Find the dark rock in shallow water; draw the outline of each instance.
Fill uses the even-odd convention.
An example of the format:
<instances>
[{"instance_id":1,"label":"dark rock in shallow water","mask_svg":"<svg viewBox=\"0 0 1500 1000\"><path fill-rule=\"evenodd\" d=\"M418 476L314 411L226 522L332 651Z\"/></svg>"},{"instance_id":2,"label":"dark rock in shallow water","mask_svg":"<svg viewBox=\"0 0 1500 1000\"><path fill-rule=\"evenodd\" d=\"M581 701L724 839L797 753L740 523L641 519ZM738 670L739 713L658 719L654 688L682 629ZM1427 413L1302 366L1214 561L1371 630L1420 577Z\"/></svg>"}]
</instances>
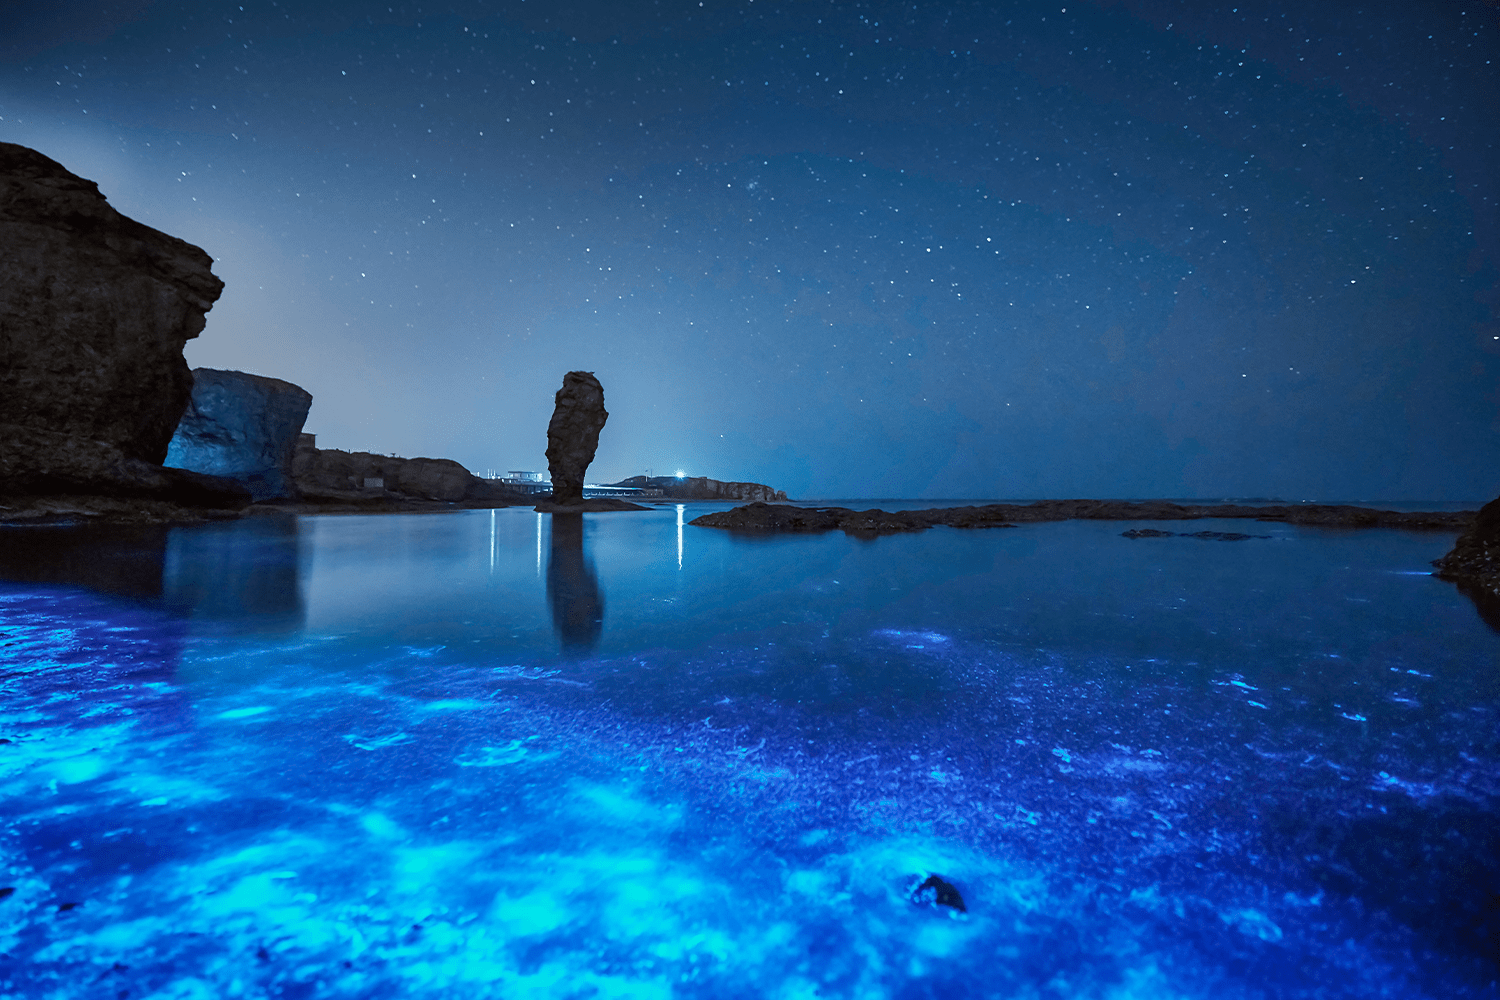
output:
<instances>
[{"instance_id":1,"label":"dark rock in shallow water","mask_svg":"<svg viewBox=\"0 0 1500 1000\"><path fill-rule=\"evenodd\" d=\"M1122 533L1122 537L1134 539L1139 538L1175 537L1176 533L1157 529L1146 528L1144 529L1131 529Z\"/></svg>"},{"instance_id":2,"label":"dark rock in shallow water","mask_svg":"<svg viewBox=\"0 0 1500 1000\"><path fill-rule=\"evenodd\" d=\"M298 496L292 476L292 459L312 401L311 394L287 381L239 372L202 368L194 369L192 398L169 445L165 465L232 479L243 483L257 501Z\"/></svg>"},{"instance_id":3,"label":"dark rock in shallow water","mask_svg":"<svg viewBox=\"0 0 1500 1000\"><path fill-rule=\"evenodd\" d=\"M1046 500L1027 504L1002 504L892 512L877 510L858 512L845 508L814 508L756 503L697 517L690 524L754 532L784 531L815 532L838 528L859 536L918 530L939 525L963 528L1014 527L1014 522L1037 522L1079 519L1102 520L1188 520L1204 518L1248 518L1305 525L1360 528L1389 527L1419 530L1449 530L1466 527L1473 521L1474 512L1397 512L1343 505L1292 505L1259 507L1235 504L1185 506L1163 501Z\"/></svg>"},{"instance_id":4,"label":"dark rock in shallow water","mask_svg":"<svg viewBox=\"0 0 1500 1000\"><path fill-rule=\"evenodd\" d=\"M932 874L912 893L915 902L923 902L950 907L960 912L967 912L963 898L956 888L936 874Z\"/></svg>"},{"instance_id":5,"label":"dark rock in shallow water","mask_svg":"<svg viewBox=\"0 0 1500 1000\"><path fill-rule=\"evenodd\" d=\"M555 410L548 427L548 443L546 451L552 485L552 502L561 505L581 504L585 473L596 453L599 434L608 418L601 384L591 372L573 371L566 374L562 386L555 395Z\"/></svg>"},{"instance_id":6,"label":"dark rock in shallow water","mask_svg":"<svg viewBox=\"0 0 1500 1000\"><path fill-rule=\"evenodd\" d=\"M1488 610L1493 615L1496 602L1500 602L1500 497L1481 507L1471 528L1458 538L1452 550L1433 564L1437 570L1434 575L1456 583L1478 601L1483 600L1482 611Z\"/></svg>"},{"instance_id":7,"label":"dark rock in shallow water","mask_svg":"<svg viewBox=\"0 0 1500 1000\"><path fill-rule=\"evenodd\" d=\"M210 271L212 261L203 250L120 215L90 183L33 149L0 142L0 408L0 490L13 495L67 493L154 498L195 505L242 506L250 497L235 484L160 468L173 432L190 398L192 381L181 349L204 328L205 316L224 286Z\"/></svg>"},{"instance_id":8,"label":"dark rock in shallow water","mask_svg":"<svg viewBox=\"0 0 1500 1000\"><path fill-rule=\"evenodd\" d=\"M961 527L1014 527L1002 517L993 516L991 508L975 507L889 512L876 509L861 511L837 507L799 507L792 505L753 503L727 511L710 513L694 519L689 524L754 532L778 531L811 533L838 529L855 536L864 537L923 530L938 525Z\"/></svg>"}]
</instances>

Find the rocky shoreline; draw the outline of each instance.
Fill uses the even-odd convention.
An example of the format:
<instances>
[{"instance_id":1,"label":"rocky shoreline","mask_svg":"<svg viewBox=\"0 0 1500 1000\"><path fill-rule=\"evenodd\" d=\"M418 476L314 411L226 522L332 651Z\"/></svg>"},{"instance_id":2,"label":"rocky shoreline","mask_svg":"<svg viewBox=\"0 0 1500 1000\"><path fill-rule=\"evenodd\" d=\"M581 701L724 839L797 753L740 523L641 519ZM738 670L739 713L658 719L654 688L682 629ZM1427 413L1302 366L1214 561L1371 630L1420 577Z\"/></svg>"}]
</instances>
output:
<instances>
[{"instance_id":1,"label":"rocky shoreline","mask_svg":"<svg viewBox=\"0 0 1500 1000\"><path fill-rule=\"evenodd\" d=\"M1315 526L1358 528L1380 527L1413 530L1463 531L1475 522L1476 512L1399 512L1345 505L1300 504L1256 506L1240 504L1183 505L1162 501L1140 502L1074 499L1037 501L1030 504L1000 504L890 512L877 509L862 511L839 507L801 507L779 504L754 503L694 518L689 524L752 533L787 532L808 533L841 530L850 535L871 536L923 530L940 525L958 528L1012 528L1021 523L1069 520L1191 520L1206 518L1248 519Z\"/></svg>"}]
</instances>

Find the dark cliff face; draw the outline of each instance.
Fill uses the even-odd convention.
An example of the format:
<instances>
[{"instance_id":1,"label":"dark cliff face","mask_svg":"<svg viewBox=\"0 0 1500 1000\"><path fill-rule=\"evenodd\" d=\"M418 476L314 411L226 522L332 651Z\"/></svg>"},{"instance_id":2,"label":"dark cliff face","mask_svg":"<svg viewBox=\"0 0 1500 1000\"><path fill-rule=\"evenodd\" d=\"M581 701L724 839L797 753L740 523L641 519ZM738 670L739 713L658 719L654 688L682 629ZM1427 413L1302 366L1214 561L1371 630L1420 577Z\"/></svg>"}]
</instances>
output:
<instances>
[{"instance_id":1,"label":"dark cliff face","mask_svg":"<svg viewBox=\"0 0 1500 1000\"><path fill-rule=\"evenodd\" d=\"M595 456L599 435L608 417L604 404L602 386L591 372L574 371L567 373L555 399L555 410L548 427L548 445L546 451L552 483L552 503L557 504L574 504L582 501L582 489L587 468Z\"/></svg>"},{"instance_id":2,"label":"dark cliff face","mask_svg":"<svg viewBox=\"0 0 1500 1000\"><path fill-rule=\"evenodd\" d=\"M192 378L182 354L184 344L204 329L205 317L224 284L210 272L211 260L203 250L118 214L90 181L75 176L50 158L24 146L0 142L0 487L13 492L66 491L107 494L160 496L217 490L209 480L159 468L192 392Z\"/></svg>"}]
</instances>

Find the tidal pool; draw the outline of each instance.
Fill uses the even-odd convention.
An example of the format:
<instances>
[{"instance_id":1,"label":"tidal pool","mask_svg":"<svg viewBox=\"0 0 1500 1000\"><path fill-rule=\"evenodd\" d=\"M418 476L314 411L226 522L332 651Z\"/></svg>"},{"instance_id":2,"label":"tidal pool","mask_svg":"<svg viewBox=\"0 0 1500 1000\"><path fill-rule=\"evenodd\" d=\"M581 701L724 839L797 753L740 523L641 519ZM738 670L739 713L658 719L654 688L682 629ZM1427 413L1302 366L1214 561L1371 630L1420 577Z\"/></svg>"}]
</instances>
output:
<instances>
[{"instance_id":1,"label":"tidal pool","mask_svg":"<svg viewBox=\"0 0 1500 1000\"><path fill-rule=\"evenodd\" d=\"M0 534L0 997L371 997L1044 997L1048 998L1497 997L1500 956L1500 637L1453 587L1426 574L1453 535L1216 522L1192 527L1270 536L1238 541L1120 537L1147 522L1068 522L979 531L945 529L862 541L839 535L750 539L683 523L711 505L560 519L521 509L375 517L262 517L199 527L10 530ZM964 912L913 891L935 873L961 893Z\"/></svg>"}]
</instances>

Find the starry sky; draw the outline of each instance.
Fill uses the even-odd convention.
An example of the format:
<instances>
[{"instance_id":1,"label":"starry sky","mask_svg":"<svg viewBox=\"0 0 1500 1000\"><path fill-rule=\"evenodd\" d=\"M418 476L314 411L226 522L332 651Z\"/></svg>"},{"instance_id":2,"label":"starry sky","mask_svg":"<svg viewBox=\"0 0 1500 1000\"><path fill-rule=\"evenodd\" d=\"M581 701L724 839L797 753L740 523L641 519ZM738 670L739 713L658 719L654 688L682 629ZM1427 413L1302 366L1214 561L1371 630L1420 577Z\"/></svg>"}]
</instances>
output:
<instances>
[{"instance_id":1,"label":"starry sky","mask_svg":"<svg viewBox=\"0 0 1500 1000\"><path fill-rule=\"evenodd\" d=\"M916 2L789 0L455 0L448 2L65 0L48 5L0 0L0 138L35 147L98 185L121 212L205 248L227 286L187 361L285 378L315 394L307 427L325 447L454 458L474 470L541 469L553 394L570 368L596 372L611 412L589 480L674 472L764 482L805 498L1236 497L1481 500L1500 494L1499 5L1481 0L1212 4L1191 0Z\"/></svg>"}]
</instances>

